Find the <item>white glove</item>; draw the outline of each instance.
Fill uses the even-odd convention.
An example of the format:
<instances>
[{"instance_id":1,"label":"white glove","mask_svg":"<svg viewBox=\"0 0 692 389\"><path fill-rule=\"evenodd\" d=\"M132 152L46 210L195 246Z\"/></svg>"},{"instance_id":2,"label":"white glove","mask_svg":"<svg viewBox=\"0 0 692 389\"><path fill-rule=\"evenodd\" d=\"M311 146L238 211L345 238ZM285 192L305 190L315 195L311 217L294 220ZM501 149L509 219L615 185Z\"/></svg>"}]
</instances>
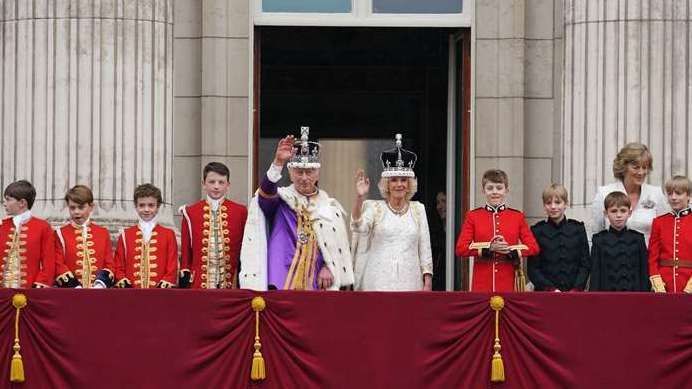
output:
<instances>
[{"instance_id":1,"label":"white glove","mask_svg":"<svg viewBox=\"0 0 692 389\"><path fill-rule=\"evenodd\" d=\"M106 288L108 287L100 280L96 280L93 285L93 288L97 289Z\"/></svg>"}]
</instances>

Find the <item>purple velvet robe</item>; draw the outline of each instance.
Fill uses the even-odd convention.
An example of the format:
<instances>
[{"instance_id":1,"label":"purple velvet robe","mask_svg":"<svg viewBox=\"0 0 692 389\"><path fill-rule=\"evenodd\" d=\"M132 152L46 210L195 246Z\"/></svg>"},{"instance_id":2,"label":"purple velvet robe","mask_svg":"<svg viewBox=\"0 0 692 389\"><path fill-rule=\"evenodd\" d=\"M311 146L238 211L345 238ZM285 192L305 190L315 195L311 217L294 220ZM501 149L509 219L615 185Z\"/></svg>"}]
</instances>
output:
<instances>
[{"instance_id":1,"label":"purple velvet robe","mask_svg":"<svg viewBox=\"0 0 692 389\"><path fill-rule=\"evenodd\" d=\"M267 265L268 273L267 277L269 288L272 289L272 285L278 289L283 289L296 249L297 235L297 215L277 194L277 185L269 180L265 175L261 183L262 192L273 197L258 196L258 202L270 228L270 236L267 243ZM313 289L318 289L317 276L324 263L322 253L318 251Z\"/></svg>"}]
</instances>

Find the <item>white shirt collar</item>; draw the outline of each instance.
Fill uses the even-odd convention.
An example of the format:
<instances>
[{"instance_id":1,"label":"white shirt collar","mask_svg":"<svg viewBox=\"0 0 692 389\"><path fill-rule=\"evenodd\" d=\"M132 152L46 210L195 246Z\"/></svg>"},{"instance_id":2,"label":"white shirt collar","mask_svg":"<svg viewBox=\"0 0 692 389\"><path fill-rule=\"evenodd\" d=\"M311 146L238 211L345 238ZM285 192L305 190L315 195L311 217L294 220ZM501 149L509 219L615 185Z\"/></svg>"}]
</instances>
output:
<instances>
[{"instance_id":1,"label":"white shirt collar","mask_svg":"<svg viewBox=\"0 0 692 389\"><path fill-rule=\"evenodd\" d=\"M153 230L155 227L157 223L157 218L155 217L149 221L145 221L140 218L138 224L139 228L142 232L145 242L148 242L151 238Z\"/></svg>"},{"instance_id":2,"label":"white shirt collar","mask_svg":"<svg viewBox=\"0 0 692 389\"><path fill-rule=\"evenodd\" d=\"M28 210L18 215L13 216L12 218L14 225L16 229L19 229L19 227L28 221L32 216L32 214L30 210Z\"/></svg>"},{"instance_id":3,"label":"white shirt collar","mask_svg":"<svg viewBox=\"0 0 692 389\"><path fill-rule=\"evenodd\" d=\"M89 218L82 224L81 225L76 223L71 220L70 219L70 223L74 228L79 229L83 231L89 226L90 222L90 218Z\"/></svg>"},{"instance_id":4,"label":"white shirt collar","mask_svg":"<svg viewBox=\"0 0 692 389\"><path fill-rule=\"evenodd\" d=\"M211 207L214 212L218 211L219 207L221 203L224 199L223 197L219 199L216 200L211 198L208 194L206 197L206 200Z\"/></svg>"}]
</instances>

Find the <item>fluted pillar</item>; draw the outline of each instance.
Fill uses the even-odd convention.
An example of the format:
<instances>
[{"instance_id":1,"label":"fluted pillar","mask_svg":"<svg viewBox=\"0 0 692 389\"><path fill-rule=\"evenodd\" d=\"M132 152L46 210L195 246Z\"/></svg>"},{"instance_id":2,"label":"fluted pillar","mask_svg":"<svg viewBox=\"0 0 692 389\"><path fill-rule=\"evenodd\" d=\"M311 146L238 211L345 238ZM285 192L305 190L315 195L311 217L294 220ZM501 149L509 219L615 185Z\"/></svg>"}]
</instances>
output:
<instances>
[{"instance_id":1,"label":"fluted pillar","mask_svg":"<svg viewBox=\"0 0 692 389\"><path fill-rule=\"evenodd\" d=\"M564 0L564 30L563 159L563 178L570 190L577 213L589 206L598 186L614 180L612 173L612 161L619 149L626 143L635 141L647 144L653 153L654 170L650 175L650 182L659 185L672 175L692 173L692 66L692 38L691 9L689 1L680 0L607 1L603 0Z\"/></svg>"},{"instance_id":2,"label":"fluted pillar","mask_svg":"<svg viewBox=\"0 0 692 389\"><path fill-rule=\"evenodd\" d=\"M66 218L63 197L68 188L78 183L91 186L97 199L94 218L113 227L134 220L132 197L135 186L149 181L162 189L165 203L172 203L172 74L173 0L2 0L0 12L0 100L0 142L2 149L0 177L3 187L16 179L29 179L37 188L36 213L55 221ZM169 206L163 208L162 219L172 220Z\"/></svg>"}]
</instances>

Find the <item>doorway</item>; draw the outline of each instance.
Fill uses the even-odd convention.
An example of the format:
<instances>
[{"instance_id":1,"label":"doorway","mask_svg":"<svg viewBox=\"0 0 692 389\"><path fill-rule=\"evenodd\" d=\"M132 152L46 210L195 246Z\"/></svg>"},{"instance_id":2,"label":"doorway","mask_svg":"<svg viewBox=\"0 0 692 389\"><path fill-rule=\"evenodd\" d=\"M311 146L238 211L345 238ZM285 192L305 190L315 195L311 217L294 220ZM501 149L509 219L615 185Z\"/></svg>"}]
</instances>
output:
<instances>
[{"instance_id":1,"label":"doorway","mask_svg":"<svg viewBox=\"0 0 692 389\"><path fill-rule=\"evenodd\" d=\"M449 56L460 57L449 39L468 35L458 29L424 28L275 27L255 28L255 153L254 164L255 180L260 179L272 159L277 140L290 133L298 136L300 126L310 126L311 139L321 142L323 163L320 186L336 198L349 212L353 199L353 176L356 168L363 167L372 181L370 198L380 198L375 184L381 171L379 152L393 147L395 132L403 135L404 147L419 155L415 169L418 179L418 191L414 199L424 203L428 214L435 265L434 287L438 290L460 289L462 285L462 271L450 255L450 235L456 236L461 216L468 206L468 192L463 179L449 181L451 157L453 162L453 173L468 177L468 167L456 162L466 146L463 129L463 114L468 109L458 110L459 104L464 104L463 96L450 100L450 84L456 92L460 87L455 71L450 71L450 67L462 66ZM440 192L447 193L450 184L458 195L451 198L454 219L444 224L436 207ZM453 235L444 231L449 223L453 226Z\"/></svg>"}]
</instances>

